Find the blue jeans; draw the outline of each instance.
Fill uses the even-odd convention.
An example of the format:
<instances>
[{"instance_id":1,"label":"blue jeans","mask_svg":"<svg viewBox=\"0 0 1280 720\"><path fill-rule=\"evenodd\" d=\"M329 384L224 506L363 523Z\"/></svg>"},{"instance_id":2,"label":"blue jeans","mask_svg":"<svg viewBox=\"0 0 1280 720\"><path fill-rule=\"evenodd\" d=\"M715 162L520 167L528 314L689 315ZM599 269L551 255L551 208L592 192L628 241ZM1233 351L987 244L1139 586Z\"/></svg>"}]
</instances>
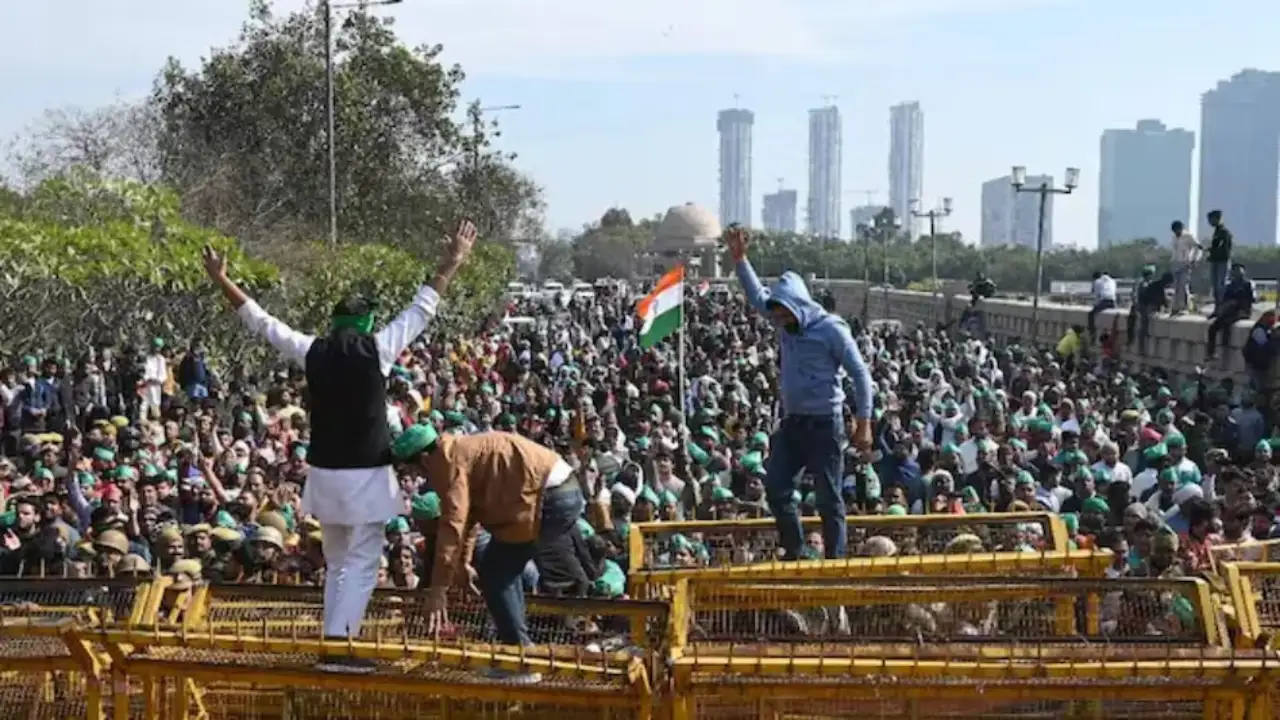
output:
<instances>
[{"instance_id":1,"label":"blue jeans","mask_svg":"<svg viewBox=\"0 0 1280 720\"><path fill-rule=\"evenodd\" d=\"M841 489L844 461L841 445L844 438L843 417L834 414L829 416L787 416L771 439L765 479L766 498L777 523L779 539L787 560L799 559L803 544L803 531L794 497L797 474L806 469L814 477L817 508L821 516L826 558L839 558L845 555L847 540L846 511Z\"/></svg>"},{"instance_id":2,"label":"blue jeans","mask_svg":"<svg viewBox=\"0 0 1280 720\"><path fill-rule=\"evenodd\" d=\"M1217 313L1217 307L1221 304L1224 291L1226 286L1228 270L1230 266L1230 260L1226 261L1214 261L1210 263L1210 271L1213 296L1215 305L1214 312Z\"/></svg>"},{"instance_id":3,"label":"blue jeans","mask_svg":"<svg viewBox=\"0 0 1280 720\"><path fill-rule=\"evenodd\" d=\"M533 558L539 543L554 542L568 533L576 530L577 522L585 509L585 502L579 485L573 479L565 484L544 492L539 537L536 542L520 543L507 543L495 538L490 539L477 568L480 588L495 628L498 641L502 644L532 646L527 626L523 579L527 566Z\"/></svg>"}]
</instances>

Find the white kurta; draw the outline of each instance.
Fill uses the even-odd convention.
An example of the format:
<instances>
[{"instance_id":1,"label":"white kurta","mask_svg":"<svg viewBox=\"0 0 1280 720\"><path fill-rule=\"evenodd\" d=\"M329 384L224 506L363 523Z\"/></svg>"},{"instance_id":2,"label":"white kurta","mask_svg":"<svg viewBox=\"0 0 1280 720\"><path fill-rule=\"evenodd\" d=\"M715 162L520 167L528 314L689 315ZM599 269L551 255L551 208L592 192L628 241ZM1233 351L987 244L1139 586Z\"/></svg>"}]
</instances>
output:
<instances>
[{"instance_id":1,"label":"white kurta","mask_svg":"<svg viewBox=\"0 0 1280 720\"><path fill-rule=\"evenodd\" d=\"M402 494L392 467L383 466L378 468L344 469L310 468L301 503L301 512L315 517L322 523L353 525L384 522L400 513L403 508ZM425 285L420 288L411 304L395 319L375 334L383 376L387 375L406 347L424 332L431 318L436 314L439 298L434 289ZM269 314L251 299L237 311L249 330L265 339L287 359L305 366L305 358L315 338L295 330Z\"/></svg>"}]
</instances>

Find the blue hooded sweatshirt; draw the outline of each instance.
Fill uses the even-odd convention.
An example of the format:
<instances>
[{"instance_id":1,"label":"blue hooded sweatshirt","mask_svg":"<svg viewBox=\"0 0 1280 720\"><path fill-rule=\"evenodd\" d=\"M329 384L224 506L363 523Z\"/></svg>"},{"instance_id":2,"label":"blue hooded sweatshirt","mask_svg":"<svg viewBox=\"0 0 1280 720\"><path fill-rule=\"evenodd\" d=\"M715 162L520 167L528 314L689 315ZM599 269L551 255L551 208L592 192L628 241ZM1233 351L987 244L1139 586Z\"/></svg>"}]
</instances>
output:
<instances>
[{"instance_id":1,"label":"blue hooded sweatshirt","mask_svg":"<svg viewBox=\"0 0 1280 720\"><path fill-rule=\"evenodd\" d=\"M779 333L781 349L781 399L784 415L828 416L842 414L845 396L837 373L842 366L851 378L854 389L854 410L858 418L866 419L872 416L872 382L870 374L845 321L827 312L812 299L802 279L794 272L785 272L771 289L764 288L747 259L736 263L736 273L749 302L762 313L769 314L768 303L775 302L784 306L799 320L799 330L795 332L784 330Z\"/></svg>"}]
</instances>

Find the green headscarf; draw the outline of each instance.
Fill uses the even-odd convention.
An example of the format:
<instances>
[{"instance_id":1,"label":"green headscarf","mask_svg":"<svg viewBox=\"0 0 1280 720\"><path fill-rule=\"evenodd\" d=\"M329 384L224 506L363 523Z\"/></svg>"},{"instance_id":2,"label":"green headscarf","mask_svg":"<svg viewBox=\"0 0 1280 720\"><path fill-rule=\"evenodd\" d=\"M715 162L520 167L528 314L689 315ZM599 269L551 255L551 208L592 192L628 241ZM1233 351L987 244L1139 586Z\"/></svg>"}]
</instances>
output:
<instances>
[{"instance_id":1,"label":"green headscarf","mask_svg":"<svg viewBox=\"0 0 1280 720\"><path fill-rule=\"evenodd\" d=\"M368 334L372 333L375 321L373 312L371 312L361 315L334 315L331 320L331 330L334 331L347 328L353 329L362 334Z\"/></svg>"}]
</instances>

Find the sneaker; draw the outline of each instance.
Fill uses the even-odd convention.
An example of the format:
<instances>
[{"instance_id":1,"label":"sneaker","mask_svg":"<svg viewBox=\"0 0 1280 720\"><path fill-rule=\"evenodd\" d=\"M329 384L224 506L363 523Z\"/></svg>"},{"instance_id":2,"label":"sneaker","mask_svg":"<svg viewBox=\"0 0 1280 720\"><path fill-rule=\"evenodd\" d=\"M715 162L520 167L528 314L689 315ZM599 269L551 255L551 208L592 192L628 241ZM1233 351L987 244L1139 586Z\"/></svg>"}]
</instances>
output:
<instances>
[{"instance_id":1,"label":"sneaker","mask_svg":"<svg viewBox=\"0 0 1280 720\"><path fill-rule=\"evenodd\" d=\"M508 670L503 668L489 668L480 673L489 680L520 685L528 685L540 683L542 678L541 673Z\"/></svg>"}]
</instances>

